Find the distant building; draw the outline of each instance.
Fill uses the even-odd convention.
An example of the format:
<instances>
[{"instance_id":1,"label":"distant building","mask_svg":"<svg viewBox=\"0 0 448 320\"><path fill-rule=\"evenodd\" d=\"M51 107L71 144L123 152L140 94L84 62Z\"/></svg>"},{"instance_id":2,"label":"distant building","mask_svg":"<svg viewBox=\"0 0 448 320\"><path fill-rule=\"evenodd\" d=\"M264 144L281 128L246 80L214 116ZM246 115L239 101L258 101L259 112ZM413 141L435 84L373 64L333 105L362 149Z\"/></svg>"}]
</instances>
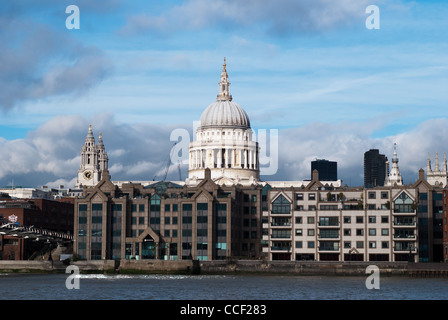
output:
<instances>
[{"instance_id":1,"label":"distant building","mask_svg":"<svg viewBox=\"0 0 448 320\"><path fill-rule=\"evenodd\" d=\"M379 149L370 149L369 151L365 152L364 157L364 186L367 188L375 187L384 186L386 177L388 173L387 172L387 157L384 155L379 153Z\"/></svg>"},{"instance_id":2,"label":"distant building","mask_svg":"<svg viewBox=\"0 0 448 320\"><path fill-rule=\"evenodd\" d=\"M447 163L447 159L445 154L444 156L444 160L443 165L440 169L439 162L439 160L438 153L436 153L435 163L435 167L436 168L432 169L429 155L428 153L427 168L427 182L434 186L435 185L443 187L446 187L448 184Z\"/></svg>"},{"instance_id":3,"label":"distant building","mask_svg":"<svg viewBox=\"0 0 448 320\"><path fill-rule=\"evenodd\" d=\"M6 187L0 188L0 198L2 197L1 194L7 195L11 198L16 199L49 199L47 200L60 199L66 197L73 197L82 195L82 189L64 188L64 186L59 186L59 188L52 188L45 186L40 187L42 188L26 188L19 186L15 187L10 186Z\"/></svg>"},{"instance_id":4,"label":"distant building","mask_svg":"<svg viewBox=\"0 0 448 320\"><path fill-rule=\"evenodd\" d=\"M392 160L392 166L389 171L389 167L388 166L386 172L388 172L385 182L384 186L395 186L393 185L401 186L403 185L403 181L402 176L399 169L398 163L399 161L397 153L396 144L394 144L394 152Z\"/></svg>"},{"instance_id":5,"label":"distant building","mask_svg":"<svg viewBox=\"0 0 448 320\"><path fill-rule=\"evenodd\" d=\"M317 170L319 174L319 180L322 181L336 181L337 179L337 162L327 160L323 159L318 159L316 160L311 162L311 177L312 179L312 174L314 170Z\"/></svg>"},{"instance_id":6,"label":"distant building","mask_svg":"<svg viewBox=\"0 0 448 320\"><path fill-rule=\"evenodd\" d=\"M91 125L89 127L88 133L84 144L81 150L81 163L75 188L81 188L84 186L95 186L102 178L102 172L108 169L108 157L103 144L102 135L100 131L98 142L96 144L93 134Z\"/></svg>"}]
</instances>

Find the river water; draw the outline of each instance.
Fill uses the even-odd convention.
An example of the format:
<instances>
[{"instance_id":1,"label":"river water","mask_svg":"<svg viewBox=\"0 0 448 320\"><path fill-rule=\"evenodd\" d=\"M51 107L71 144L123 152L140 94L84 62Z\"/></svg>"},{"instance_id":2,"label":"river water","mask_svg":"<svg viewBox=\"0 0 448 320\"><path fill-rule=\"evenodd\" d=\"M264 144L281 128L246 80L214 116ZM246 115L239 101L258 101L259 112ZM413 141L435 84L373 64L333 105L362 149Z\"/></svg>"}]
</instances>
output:
<instances>
[{"instance_id":1,"label":"river water","mask_svg":"<svg viewBox=\"0 0 448 320\"><path fill-rule=\"evenodd\" d=\"M448 279L440 278L428 278L392 277L382 276L379 280L379 289L367 289L366 284L367 277L357 276L353 277L335 276L307 276L209 275L199 275L195 276L183 275L79 275L74 279L68 279L69 274L0 274L0 299L8 300L160 300L296 300L448 300ZM67 288L66 283L75 287L71 290ZM79 283L79 290L75 285Z\"/></svg>"}]
</instances>

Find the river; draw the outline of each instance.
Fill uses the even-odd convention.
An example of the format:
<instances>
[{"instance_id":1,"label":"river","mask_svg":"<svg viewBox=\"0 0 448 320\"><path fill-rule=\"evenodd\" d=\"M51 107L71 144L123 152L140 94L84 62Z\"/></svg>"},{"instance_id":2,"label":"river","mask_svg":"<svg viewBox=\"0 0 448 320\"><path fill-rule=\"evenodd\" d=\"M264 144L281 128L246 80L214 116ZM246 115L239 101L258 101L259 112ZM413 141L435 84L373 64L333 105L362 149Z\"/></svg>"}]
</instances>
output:
<instances>
[{"instance_id":1,"label":"river","mask_svg":"<svg viewBox=\"0 0 448 320\"><path fill-rule=\"evenodd\" d=\"M7 300L160 300L315 300L448 300L448 279L442 278L418 278L387 276L379 277L379 289L366 289L366 277L358 276L353 277L337 276L306 276L212 275L123 275L83 274L68 280L69 274L12 274L0 274L0 299ZM66 283L74 288L68 290Z\"/></svg>"}]
</instances>

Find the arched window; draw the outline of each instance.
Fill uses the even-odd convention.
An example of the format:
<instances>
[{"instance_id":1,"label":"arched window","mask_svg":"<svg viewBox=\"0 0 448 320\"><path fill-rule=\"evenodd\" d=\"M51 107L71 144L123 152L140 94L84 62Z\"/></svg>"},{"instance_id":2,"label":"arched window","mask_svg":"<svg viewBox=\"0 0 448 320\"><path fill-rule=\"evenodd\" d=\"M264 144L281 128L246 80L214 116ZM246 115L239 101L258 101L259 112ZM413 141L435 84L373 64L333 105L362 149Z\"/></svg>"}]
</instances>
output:
<instances>
[{"instance_id":1,"label":"arched window","mask_svg":"<svg viewBox=\"0 0 448 320\"><path fill-rule=\"evenodd\" d=\"M282 195L280 195L273 201L272 206L272 213L275 214L290 214L291 209L291 205L289 201Z\"/></svg>"}]
</instances>

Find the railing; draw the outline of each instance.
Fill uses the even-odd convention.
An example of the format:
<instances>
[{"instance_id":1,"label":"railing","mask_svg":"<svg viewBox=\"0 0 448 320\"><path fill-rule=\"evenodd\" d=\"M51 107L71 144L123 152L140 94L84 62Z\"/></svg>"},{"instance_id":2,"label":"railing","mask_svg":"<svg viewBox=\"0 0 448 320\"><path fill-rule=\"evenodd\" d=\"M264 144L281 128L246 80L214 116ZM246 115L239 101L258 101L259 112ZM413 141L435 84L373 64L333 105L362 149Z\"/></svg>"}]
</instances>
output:
<instances>
[{"instance_id":1,"label":"railing","mask_svg":"<svg viewBox=\"0 0 448 320\"><path fill-rule=\"evenodd\" d=\"M284 247L282 246L271 246L271 250L280 251L291 251L291 246Z\"/></svg>"}]
</instances>

